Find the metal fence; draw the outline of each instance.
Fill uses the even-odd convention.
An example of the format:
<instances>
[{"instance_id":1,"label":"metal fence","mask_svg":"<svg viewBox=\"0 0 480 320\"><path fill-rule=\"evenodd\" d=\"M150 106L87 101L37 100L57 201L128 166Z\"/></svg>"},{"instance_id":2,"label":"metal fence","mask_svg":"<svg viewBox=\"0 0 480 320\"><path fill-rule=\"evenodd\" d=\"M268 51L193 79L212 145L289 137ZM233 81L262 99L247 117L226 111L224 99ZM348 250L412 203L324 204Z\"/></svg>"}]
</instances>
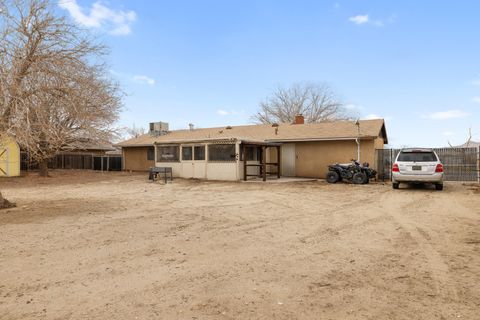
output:
<instances>
[{"instance_id":1,"label":"metal fence","mask_svg":"<svg viewBox=\"0 0 480 320\"><path fill-rule=\"evenodd\" d=\"M112 171L121 171L123 158L120 156L96 156L92 154L82 153L60 153L48 161L48 169L72 169L89 170ZM27 152L21 152L21 170L23 171L38 170L38 163L30 158Z\"/></svg>"},{"instance_id":2,"label":"metal fence","mask_svg":"<svg viewBox=\"0 0 480 320\"><path fill-rule=\"evenodd\" d=\"M122 169L122 164L123 158L120 156L96 156L94 157L93 158L93 170L104 171L121 171Z\"/></svg>"},{"instance_id":3,"label":"metal fence","mask_svg":"<svg viewBox=\"0 0 480 320\"><path fill-rule=\"evenodd\" d=\"M436 152L444 166L445 177L443 178L447 181L480 181L480 148L434 148L433 150ZM378 175L378 179L383 180L391 180L391 169L396 157L401 149L376 149L376 160Z\"/></svg>"}]
</instances>

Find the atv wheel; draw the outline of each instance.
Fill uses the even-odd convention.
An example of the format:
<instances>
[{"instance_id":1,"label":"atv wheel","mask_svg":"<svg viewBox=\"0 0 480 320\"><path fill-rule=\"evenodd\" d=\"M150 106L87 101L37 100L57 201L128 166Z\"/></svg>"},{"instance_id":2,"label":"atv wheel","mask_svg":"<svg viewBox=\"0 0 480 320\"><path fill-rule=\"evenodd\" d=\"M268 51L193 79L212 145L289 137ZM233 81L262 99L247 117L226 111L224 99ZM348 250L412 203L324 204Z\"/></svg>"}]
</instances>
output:
<instances>
[{"instance_id":1,"label":"atv wheel","mask_svg":"<svg viewBox=\"0 0 480 320\"><path fill-rule=\"evenodd\" d=\"M339 176L337 172L333 171L329 171L327 174L326 179L328 183L335 183L339 181Z\"/></svg>"},{"instance_id":2,"label":"atv wheel","mask_svg":"<svg viewBox=\"0 0 480 320\"><path fill-rule=\"evenodd\" d=\"M364 183L366 179L366 175L365 174L361 172L358 172L354 174L352 178L352 182L355 184L362 184Z\"/></svg>"}]
</instances>

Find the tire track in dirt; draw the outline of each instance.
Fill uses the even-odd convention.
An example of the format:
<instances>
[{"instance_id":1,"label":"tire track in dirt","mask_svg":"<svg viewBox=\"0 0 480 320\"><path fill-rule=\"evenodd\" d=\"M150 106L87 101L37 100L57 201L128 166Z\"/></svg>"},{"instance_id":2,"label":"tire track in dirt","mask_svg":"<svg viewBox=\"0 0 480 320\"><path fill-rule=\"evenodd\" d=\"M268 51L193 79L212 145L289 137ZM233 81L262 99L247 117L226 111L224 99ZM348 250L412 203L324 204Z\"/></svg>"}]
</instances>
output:
<instances>
[{"instance_id":1,"label":"tire track in dirt","mask_svg":"<svg viewBox=\"0 0 480 320\"><path fill-rule=\"evenodd\" d=\"M431 236L428 232L425 227L421 227L409 217L409 213L416 213L428 207L430 212L436 212L430 206L435 201L425 201L425 195L409 192L408 195L399 193L392 197L391 193L382 195L382 201L385 205L383 206L385 213L392 217L397 224L409 234L418 245L419 249L426 258L428 267L434 282L436 294L445 300L450 301L458 301L458 296L457 291L451 280L449 267L442 257L439 251L435 249Z\"/></svg>"}]
</instances>

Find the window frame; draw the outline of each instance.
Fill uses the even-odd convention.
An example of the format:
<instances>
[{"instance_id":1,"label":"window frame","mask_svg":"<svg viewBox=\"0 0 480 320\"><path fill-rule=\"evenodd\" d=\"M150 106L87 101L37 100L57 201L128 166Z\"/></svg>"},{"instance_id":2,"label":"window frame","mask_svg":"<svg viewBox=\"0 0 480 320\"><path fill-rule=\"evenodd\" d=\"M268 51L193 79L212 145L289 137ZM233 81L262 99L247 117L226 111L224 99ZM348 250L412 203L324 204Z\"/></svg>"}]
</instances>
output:
<instances>
[{"instance_id":1,"label":"window frame","mask_svg":"<svg viewBox=\"0 0 480 320\"><path fill-rule=\"evenodd\" d=\"M159 145L156 145L156 162L180 162L180 145L176 144L163 144ZM160 154L159 152L159 148L176 148L176 159L163 159L159 158Z\"/></svg>"},{"instance_id":2,"label":"window frame","mask_svg":"<svg viewBox=\"0 0 480 320\"><path fill-rule=\"evenodd\" d=\"M193 147L192 145L182 145L181 157L181 161L192 161L194 160ZM184 149L190 149L190 159L184 159Z\"/></svg>"},{"instance_id":3,"label":"window frame","mask_svg":"<svg viewBox=\"0 0 480 320\"><path fill-rule=\"evenodd\" d=\"M202 144L204 145L193 145L193 161L206 161L206 149L207 151L206 145ZM196 154L195 152L196 148L203 148L203 159L198 159L196 158Z\"/></svg>"}]
</instances>

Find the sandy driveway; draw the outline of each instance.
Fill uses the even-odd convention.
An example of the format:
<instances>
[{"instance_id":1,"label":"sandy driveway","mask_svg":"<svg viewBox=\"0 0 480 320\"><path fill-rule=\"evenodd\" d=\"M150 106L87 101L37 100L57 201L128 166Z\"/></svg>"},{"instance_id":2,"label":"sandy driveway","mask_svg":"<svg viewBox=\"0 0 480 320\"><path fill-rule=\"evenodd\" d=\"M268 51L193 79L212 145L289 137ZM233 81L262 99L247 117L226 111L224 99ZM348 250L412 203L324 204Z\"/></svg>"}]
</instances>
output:
<instances>
[{"instance_id":1,"label":"sandy driveway","mask_svg":"<svg viewBox=\"0 0 480 320\"><path fill-rule=\"evenodd\" d=\"M166 185L148 183L143 175L89 173L68 179L68 175L57 173L55 178L43 179L33 177L0 181L0 188L8 199L18 202L18 208L0 212L0 319L480 319L480 192L471 186L448 184L442 193L430 189L392 190L389 185L375 184L360 186L314 182L279 184L204 182L178 180Z\"/></svg>"}]
</instances>

